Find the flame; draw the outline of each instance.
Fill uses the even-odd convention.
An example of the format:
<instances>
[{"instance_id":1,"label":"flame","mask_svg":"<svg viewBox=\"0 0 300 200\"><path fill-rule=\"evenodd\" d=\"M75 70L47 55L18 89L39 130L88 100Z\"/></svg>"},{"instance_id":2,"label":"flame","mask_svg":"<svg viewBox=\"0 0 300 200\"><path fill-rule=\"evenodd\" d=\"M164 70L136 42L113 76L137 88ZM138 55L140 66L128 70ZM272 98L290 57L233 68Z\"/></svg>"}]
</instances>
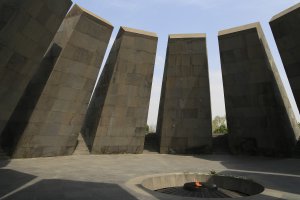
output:
<instances>
[{"instance_id":1,"label":"flame","mask_svg":"<svg viewBox=\"0 0 300 200\"><path fill-rule=\"evenodd\" d=\"M195 186L198 187L202 187L202 183L199 181L195 179L194 178L195 184Z\"/></svg>"}]
</instances>

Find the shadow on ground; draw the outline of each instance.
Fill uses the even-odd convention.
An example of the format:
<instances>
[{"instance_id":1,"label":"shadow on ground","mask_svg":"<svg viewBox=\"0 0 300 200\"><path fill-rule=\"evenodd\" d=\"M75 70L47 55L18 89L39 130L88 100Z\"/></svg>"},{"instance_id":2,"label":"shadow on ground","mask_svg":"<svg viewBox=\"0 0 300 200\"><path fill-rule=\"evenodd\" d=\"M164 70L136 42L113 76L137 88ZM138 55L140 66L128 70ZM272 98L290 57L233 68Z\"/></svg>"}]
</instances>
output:
<instances>
[{"instance_id":1,"label":"shadow on ground","mask_svg":"<svg viewBox=\"0 0 300 200\"><path fill-rule=\"evenodd\" d=\"M20 191L13 194L4 200L64 200L103 200L114 200L118 199L131 200L138 200L122 188L118 184L100 183L85 182L55 179L45 179L47 180L42 180Z\"/></svg>"},{"instance_id":2,"label":"shadow on ground","mask_svg":"<svg viewBox=\"0 0 300 200\"><path fill-rule=\"evenodd\" d=\"M0 197L2 197L7 194L24 185L32 180L36 178L37 177L29 174L19 172L14 170L6 169L0 169Z\"/></svg>"},{"instance_id":3,"label":"shadow on ground","mask_svg":"<svg viewBox=\"0 0 300 200\"><path fill-rule=\"evenodd\" d=\"M278 173L294 175L300 175L300 160L299 159L289 158L275 158L259 156L254 156L232 155L193 155L194 157L206 160L219 162L225 167L228 169L235 170L239 170L259 172L263 172ZM299 161L299 162L295 162L295 161Z\"/></svg>"},{"instance_id":4,"label":"shadow on ground","mask_svg":"<svg viewBox=\"0 0 300 200\"><path fill-rule=\"evenodd\" d=\"M300 198L300 192L299 188L300 184L300 176L296 176L273 174L269 174L246 172L240 172L228 170L218 173L218 174L235 176L244 177L253 180L258 183L264 186L267 186L268 189L276 190L286 192L288 193L299 194L299 200Z\"/></svg>"},{"instance_id":5,"label":"shadow on ground","mask_svg":"<svg viewBox=\"0 0 300 200\"><path fill-rule=\"evenodd\" d=\"M8 165L10 161L9 159L5 159L1 160L0 158L0 168L2 168Z\"/></svg>"}]
</instances>

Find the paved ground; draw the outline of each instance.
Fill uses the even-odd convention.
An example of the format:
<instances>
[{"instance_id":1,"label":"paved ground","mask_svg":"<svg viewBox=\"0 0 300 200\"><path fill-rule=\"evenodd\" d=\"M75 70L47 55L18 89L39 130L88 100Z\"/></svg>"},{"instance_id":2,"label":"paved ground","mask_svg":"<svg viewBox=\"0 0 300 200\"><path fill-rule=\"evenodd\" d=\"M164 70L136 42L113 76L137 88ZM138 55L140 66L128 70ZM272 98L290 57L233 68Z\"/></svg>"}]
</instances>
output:
<instances>
[{"instance_id":1,"label":"paved ground","mask_svg":"<svg viewBox=\"0 0 300 200\"><path fill-rule=\"evenodd\" d=\"M38 199L45 200L49 199L62 200L68 199L101 200L113 200L111 199L134 200L140 199L147 200L155 200L160 199L149 195L145 195L131 188L129 183L138 177L155 174L179 172L208 172L213 169L219 173L225 174L242 176L250 178L265 186L268 190L273 191L274 195L279 199L300 200L300 160L294 159L277 159L257 157L235 157L228 155L181 156L152 154L144 154L142 155L107 155L95 156L93 155L50 158L28 159L24 159L7 161L0 161L0 199L7 199L16 200L23 199L34 200Z\"/></svg>"}]
</instances>

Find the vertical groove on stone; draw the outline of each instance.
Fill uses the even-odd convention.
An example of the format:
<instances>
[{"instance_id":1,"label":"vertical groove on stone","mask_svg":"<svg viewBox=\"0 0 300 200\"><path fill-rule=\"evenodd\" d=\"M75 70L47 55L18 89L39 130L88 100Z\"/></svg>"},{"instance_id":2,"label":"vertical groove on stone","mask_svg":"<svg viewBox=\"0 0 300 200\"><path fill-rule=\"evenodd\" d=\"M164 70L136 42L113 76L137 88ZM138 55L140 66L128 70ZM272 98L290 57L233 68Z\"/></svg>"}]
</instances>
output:
<instances>
[{"instance_id":1,"label":"vertical groove on stone","mask_svg":"<svg viewBox=\"0 0 300 200\"><path fill-rule=\"evenodd\" d=\"M189 34L185 35L170 35L168 45L160 104L157 130L160 137L160 153L196 153L207 152L211 149L212 142L211 109L209 79L206 43L206 36L203 34Z\"/></svg>"},{"instance_id":2,"label":"vertical groove on stone","mask_svg":"<svg viewBox=\"0 0 300 200\"><path fill-rule=\"evenodd\" d=\"M268 155L290 155L296 142L295 138L298 134L298 130L294 115L284 87L261 28L259 22L219 32L219 39L223 80L228 127L229 129L229 142L231 150L235 153L257 154L262 153Z\"/></svg>"},{"instance_id":3,"label":"vertical groove on stone","mask_svg":"<svg viewBox=\"0 0 300 200\"><path fill-rule=\"evenodd\" d=\"M89 147L93 153L98 154L121 153L141 153L143 150L145 135L145 130L149 105L157 43L157 38L156 34L124 27L121 27L99 81L95 92L91 102L83 131L89 142Z\"/></svg>"},{"instance_id":4,"label":"vertical groove on stone","mask_svg":"<svg viewBox=\"0 0 300 200\"><path fill-rule=\"evenodd\" d=\"M88 148L91 153L96 134L99 124L102 112L105 102L113 74L114 73L118 56L120 50L121 42L120 33L115 40L107 60L98 82L88 108L88 109L81 132L84 140Z\"/></svg>"}]
</instances>

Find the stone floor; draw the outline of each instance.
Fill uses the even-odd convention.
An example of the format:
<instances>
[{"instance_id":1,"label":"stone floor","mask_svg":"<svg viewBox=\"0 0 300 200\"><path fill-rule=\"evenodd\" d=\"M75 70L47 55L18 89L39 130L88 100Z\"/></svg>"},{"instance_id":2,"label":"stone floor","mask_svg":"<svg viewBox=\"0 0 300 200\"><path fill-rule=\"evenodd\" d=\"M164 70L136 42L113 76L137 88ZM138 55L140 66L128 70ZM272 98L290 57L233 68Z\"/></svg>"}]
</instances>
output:
<instances>
[{"instance_id":1,"label":"stone floor","mask_svg":"<svg viewBox=\"0 0 300 200\"><path fill-rule=\"evenodd\" d=\"M132 183L139 177L158 174L178 172L201 172L208 173L211 169L223 174L234 175L250 178L263 185L272 193L272 197L267 196L263 199L279 199L300 200L300 160L294 159L276 159L270 158L221 155L183 156L152 154L143 154L141 155L102 155L98 156L92 155L62 157L50 158L6 160L0 161L0 199L6 199L17 200L21 199L36 200L63 200L67 199L102 200L111 200L115 199L128 200L154 200L163 199L156 196L155 197L134 187Z\"/></svg>"}]
</instances>

